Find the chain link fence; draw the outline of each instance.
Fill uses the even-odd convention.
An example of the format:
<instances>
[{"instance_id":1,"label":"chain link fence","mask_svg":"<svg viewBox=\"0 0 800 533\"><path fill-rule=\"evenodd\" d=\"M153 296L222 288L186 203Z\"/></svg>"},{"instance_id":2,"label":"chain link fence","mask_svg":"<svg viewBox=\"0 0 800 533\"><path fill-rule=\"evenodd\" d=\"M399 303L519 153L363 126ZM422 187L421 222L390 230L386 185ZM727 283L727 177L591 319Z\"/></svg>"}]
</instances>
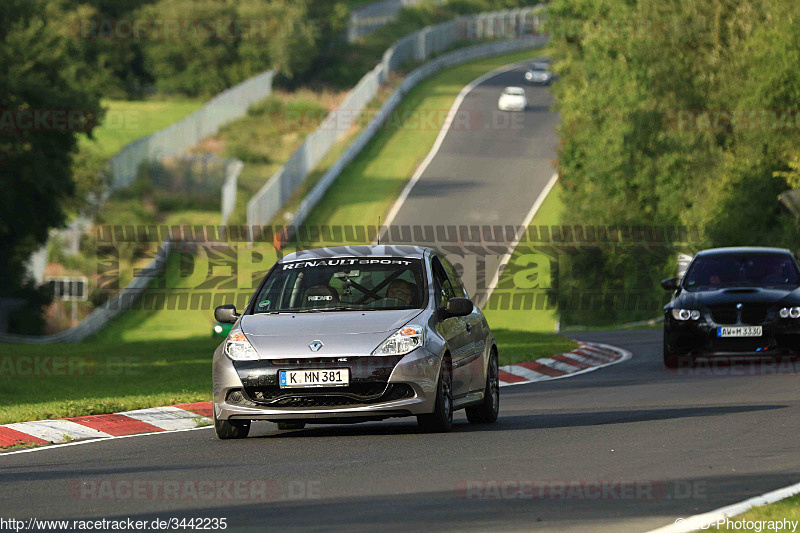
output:
<instances>
[{"instance_id":1,"label":"chain link fence","mask_svg":"<svg viewBox=\"0 0 800 533\"><path fill-rule=\"evenodd\" d=\"M274 71L267 71L243 82L219 94L194 113L158 132L128 144L110 160L111 188L116 189L130 185L136 177L139 167L143 163L157 160L164 157L181 154L207 137L216 133L221 126L244 115L252 104L271 95Z\"/></svg>"},{"instance_id":2,"label":"chain link fence","mask_svg":"<svg viewBox=\"0 0 800 533\"><path fill-rule=\"evenodd\" d=\"M380 0L357 8L352 11L348 25L347 36L349 42L354 42L362 37L371 33L395 19L400 11L405 7L416 5L424 0ZM430 0L434 5L439 6L445 4L448 0Z\"/></svg>"}]
</instances>

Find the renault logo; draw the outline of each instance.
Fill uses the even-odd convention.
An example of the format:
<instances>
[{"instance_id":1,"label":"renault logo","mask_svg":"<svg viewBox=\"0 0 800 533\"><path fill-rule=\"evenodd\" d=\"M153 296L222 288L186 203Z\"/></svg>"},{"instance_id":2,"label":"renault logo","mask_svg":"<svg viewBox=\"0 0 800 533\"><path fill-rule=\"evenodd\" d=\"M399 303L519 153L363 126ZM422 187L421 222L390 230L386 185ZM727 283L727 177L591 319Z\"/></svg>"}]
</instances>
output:
<instances>
[{"instance_id":1,"label":"renault logo","mask_svg":"<svg viewBox=\"0 0 800 533\"><path fill-rule=\"evenodd\" d=\"M741 308L742 310L743 305L742 303L738 303L736 306L736 308L740 310Z\"/></svg>"},{"instance_id":2,"label":"renault logo","mask_svg":"<svg viewBox=\"0 0 800 533\"><path fill-rule=\"evenodd\" d=\"M319 340L314 340L308 345L312 352L316 352L320 350L323 346L323 343Z\"/></svg>"}]
</instances>

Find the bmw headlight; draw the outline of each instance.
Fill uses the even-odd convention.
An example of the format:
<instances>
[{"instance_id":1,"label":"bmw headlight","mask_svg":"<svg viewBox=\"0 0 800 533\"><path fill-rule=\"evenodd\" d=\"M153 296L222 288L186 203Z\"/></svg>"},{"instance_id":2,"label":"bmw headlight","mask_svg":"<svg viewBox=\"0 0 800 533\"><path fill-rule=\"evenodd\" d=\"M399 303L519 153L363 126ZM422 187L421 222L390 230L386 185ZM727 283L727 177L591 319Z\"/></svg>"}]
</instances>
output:
<instances>
[{"instance_id":1,"label":"bmw headlight","mask_svg":"<svg viewBox=\"0 0 800 533\"><path fill-rule=\"evenodd\" d=\"M246 338L242 331L236 331L231 333L226 341L225 348L225 352L229 358L236 361L257 360L259 359L258 354L251 344Z\"/></svg>"},{"instance_id":2,"label":"bmw headlight","mask_svg":"<svg viewBox=\"0 0 800 533\"><path fill-rule=\"evenodd\" d=\"M416 325L406 325L383 341L379 347L374 350L372 355L384 356L397 355L404 355L423 345L424 341L424 328Z\"/></svg>"},{"instance_id":3,"label":"bmw headlight","mask_svg":"<svg viewBox=\"0 0 800 533\"><path fill-rule=\"evenodd\" d=\"M682 321L693 320L700 320L701 315L699 310L679 309L672 309L672 315L674 319Z\"/></svg>"},{"instance_id":4,"label":"bmw headlight","mask_svg":"<svg viewBox=\"0 0 800 533\"><path fill-rule=\"evenodd\" d=\"M784 308L780 309L779 314L780 318L791 318L795 319L800 318L800 307L792 307L790 308Z\"/></svg>"}]
</instances>

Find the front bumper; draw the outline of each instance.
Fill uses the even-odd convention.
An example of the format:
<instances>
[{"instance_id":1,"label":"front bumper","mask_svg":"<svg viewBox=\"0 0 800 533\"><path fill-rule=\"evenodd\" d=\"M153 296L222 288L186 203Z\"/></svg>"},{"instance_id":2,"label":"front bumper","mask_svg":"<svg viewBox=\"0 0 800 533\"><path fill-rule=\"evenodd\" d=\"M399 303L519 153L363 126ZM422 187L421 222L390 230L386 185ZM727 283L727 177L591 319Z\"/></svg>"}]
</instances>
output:
<instances>
[{"instance_id":1,"label":"front bumper","mask_svg":"<svg viewBox=\"0 0 800 533\"><path fill-rule=\"evenodd\" d=\"M221 345L214 354L213 369L213 400L217 419L280 420L294 420L326 422L368 420L431 413L433 409L441 360L439 356L420 348L404 356L347 356L303 359L268 359L246 362L233 362L223 353ZM279 370L327 369L347 367L350 371L350 385L346 387L288 389L278 386Z\"/></svg>"},{"instance_id":2,"label":"front bumper","mask_svg":"<svg viewBox=\"0 0 800 533\"><path fill-rule=\"evenodd\" d=\"M754 324L717 324L707 312L698 320L681 321L674 319L669 312L665 315L664 330L665 349L676 355L750 355L769 356L800 355L800 320L771 317L759 325L762 327L762 337L733 337L721 338L717 336L717 327L750 326Z\"/></svg>"},{"instance_id":3,"label":"front bumper","mask_svg":"<svg viewBox=\"0 0 800 533\"><path fill-rule=\"evenodd\" d=\"M515 104L499 104L498 107L500 111L513 112L521 112L525 111L527 106L524 104L519 105Z\"/></svg>"}]
</instances>

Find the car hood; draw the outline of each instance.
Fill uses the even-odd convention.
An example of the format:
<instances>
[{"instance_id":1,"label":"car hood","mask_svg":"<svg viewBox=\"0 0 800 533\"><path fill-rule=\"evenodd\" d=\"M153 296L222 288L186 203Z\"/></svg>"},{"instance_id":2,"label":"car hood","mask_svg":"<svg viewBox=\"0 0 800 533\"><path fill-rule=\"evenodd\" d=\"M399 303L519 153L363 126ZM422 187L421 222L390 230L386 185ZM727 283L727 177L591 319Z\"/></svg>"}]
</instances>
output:
<instances>
[{"instance_id":1,"label":"car hood","mask_svg":"<svg viewBox=\"0 0 800 533\"><path fill-rule=\"evenodd\" d=\"M385 339L392 333L419 315L423 310L408 310L319 312L288 314L266 314L246 315L242 317L240 326L248 339L262 358L313 358L343 355L368 355ZM313 341L320 341L324 345L314 353L309 346Z\"/></svg>"},{"instance_id":2,"label":"car hood","mask_svg":"<svg viewBox=\"0 0 800 533\"><path fill-rule=\"evenodd\" d=\"M790 302L800 302L800 288L794 287L789 287L785 289L779 288L735 287L709 291L688 292L684 291L669 305L673 307L679 307L696 308L702 306L714 306L740 303L777 304L785 301Z\"/></svg>"}]
</instances>

